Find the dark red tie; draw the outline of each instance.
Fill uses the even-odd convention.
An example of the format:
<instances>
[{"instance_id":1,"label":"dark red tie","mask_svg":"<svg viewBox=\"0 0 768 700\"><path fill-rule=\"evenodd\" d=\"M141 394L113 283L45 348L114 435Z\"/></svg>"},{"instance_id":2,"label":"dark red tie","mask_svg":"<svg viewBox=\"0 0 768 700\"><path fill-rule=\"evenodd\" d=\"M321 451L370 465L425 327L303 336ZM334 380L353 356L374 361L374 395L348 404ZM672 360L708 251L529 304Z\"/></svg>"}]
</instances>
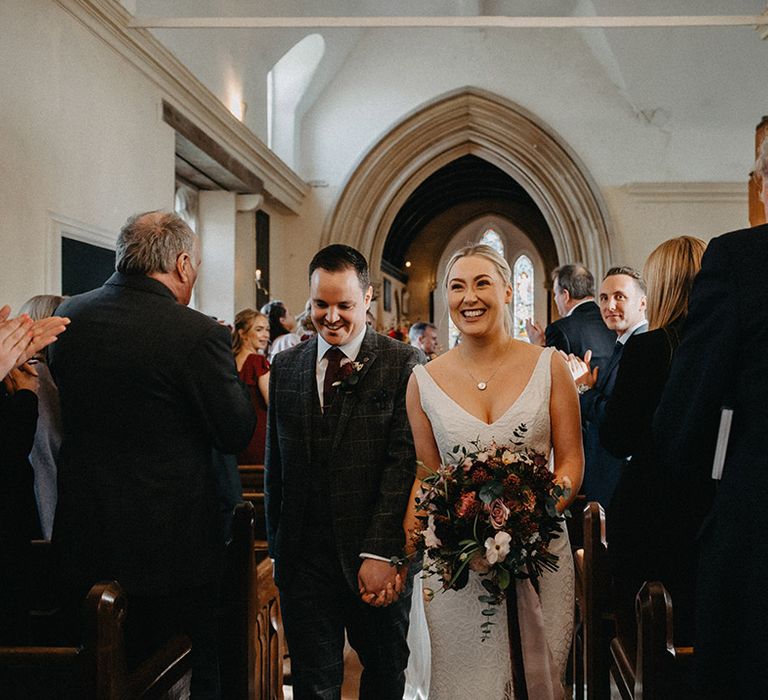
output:
<instances>
[{"instance_id":1,"label":"dark red tie","mask_svg":"<svg viewBox=\"0 0 768 700\"><path fill-rule=\"evenodd\" d=\"M338 380L340 364L345 355L338 347L332 346L326 352L324 356L328 361L325 373L323 388L323 411L327 410L330 406L337 389L332 385Z\"/></svg>"}]
</instances>

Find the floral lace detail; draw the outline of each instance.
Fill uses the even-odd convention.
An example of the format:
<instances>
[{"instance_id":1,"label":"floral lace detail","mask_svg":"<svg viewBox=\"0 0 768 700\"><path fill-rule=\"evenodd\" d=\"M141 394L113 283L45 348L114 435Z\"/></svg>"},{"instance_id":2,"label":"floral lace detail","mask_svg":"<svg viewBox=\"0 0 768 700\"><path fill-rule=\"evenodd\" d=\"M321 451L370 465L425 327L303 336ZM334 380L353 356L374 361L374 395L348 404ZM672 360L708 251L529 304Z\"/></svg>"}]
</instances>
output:
<instances>
[{"instance_id":1,"label":"floral lace detail","mask_svg":"<svg viewBox=\"0 0 768 700\"><path fill-rule=\"evenodd\" d=\"M483 604L477 599L484 591L477 576L472 574L466 589L437 593L424 607L431 651L431 668L428 697L432 700L463 700L482 697L491 700L505 700L512 698L508 635L503 616L499 617L489 639L481 643L477 624ZM434 381L423 366L415 366L414 373L418 382L422 408L430 419L440 455L448 454L454 446L478 440L482 443L508 443L515 427L524 422L528 427L526 447L548 455L551 451L549 401L551 385L551 349L546 349L540 356L527 385L515 403L495 423L487 424L467 412L447 395ZM547 572L540 580L540 595L546 637L556 668L564 675L573 628L574 584L573 562L566 531L554 542L553 551L561 558L558 572ZM424 619L414 619L418 614L412 614L413 635L424 626ZM422 585L438 591L440 584L427 579ZM421 606L414 606L414 611L421 611Z\"/></svg>"}]
</instances>

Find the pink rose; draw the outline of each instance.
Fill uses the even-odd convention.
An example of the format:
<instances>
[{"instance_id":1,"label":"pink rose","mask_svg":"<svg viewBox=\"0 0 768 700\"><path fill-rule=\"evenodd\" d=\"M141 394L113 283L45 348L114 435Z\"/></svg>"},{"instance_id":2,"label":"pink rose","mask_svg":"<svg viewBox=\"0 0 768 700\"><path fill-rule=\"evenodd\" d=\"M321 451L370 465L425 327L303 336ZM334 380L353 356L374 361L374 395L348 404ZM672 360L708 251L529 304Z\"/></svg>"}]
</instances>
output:
<instances>
[{"instance_id":1,"label":"pink rose","mask_svg":"<svg viewBox=\"0 0 768 700\"><path fill-rule=\"evenodd\" d=\"M497 498L489 505L489 521L494 529L499 530L503 528L506 523L510 513L510 511L502 499Z\"/></svg>"}]
</instances>

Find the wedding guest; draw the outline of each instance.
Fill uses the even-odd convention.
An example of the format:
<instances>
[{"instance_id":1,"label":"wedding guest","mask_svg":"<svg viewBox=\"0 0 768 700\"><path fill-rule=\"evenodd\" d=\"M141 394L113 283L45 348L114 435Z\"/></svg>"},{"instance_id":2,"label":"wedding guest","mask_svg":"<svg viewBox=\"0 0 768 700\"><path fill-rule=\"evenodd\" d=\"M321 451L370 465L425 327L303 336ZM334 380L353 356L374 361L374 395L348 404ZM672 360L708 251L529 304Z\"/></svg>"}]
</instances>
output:
<instances>
[{"instance_id":1,"label":"wedding guest","mask_svg":"<svg viewBox=\"0 0 768 700\"><path fill-rule=\"evenodd\" d=\"M438 329L434 324L422 321L412 324L408 332L409 340L411 345L418 348L424 352L428 359L433 360L437 355L439 346L438 337Z\"/></svg>"},{"instance_id":2,"label":"wedding guest","mask_svg":"<svg viewBox=\"0 0 768 700\"><path fill-rule=\"evenodd\" d=\"M219 698L216 602L222 549L218 504L219 494L212 458L214 449L234 455L248 443L256 421L247 393L238 379L227 329L207 316L188 307L201 262L200 242L186 223L175 214L156 211L131 216L120 231L116 245L115 273L99 288L66 300L59 309L69 313L74 323L51 354L51 370L59 388L64 431L59 460L58 499L52 542L57 570L70 615L79 616L83 597L94 581L116 579L125 590L131 605L125 631L130 662L133 666L172 637L182 633L192 638L192 698Z\"/></svg>"},{"instance_id":3,"label":"wedding guest","mask_svg":"<svg viewBox=\"0 0 768 700\"><path fill-rule=\"evenodd\" d=\"M646 309L646 285L641 275L635 270L626 266L610 268L602 280L598 298L601 314L606 326L616 334L615 348L607 364L602 368L591 366L591 351L583 359L570 354L568 361L580 396L580 403L585 455L585 470L582 490L588 501L597 501L607 509L620 476L621 462L601 446L599 433L606 405L613 391L620 361L626 344L632 336L643 333L647 330Z\"/></svg>"},{"instance_id":4,"label":"wedding guest","mask_svg":"<svg viewBox=\"0 0 768 700\"><path fill-rule=\"evenodd\" d=\"M765 406L768 383L768 308L763 287L768 256L768 224L718 236L710 241L691 294L689 314L653 424L664 467L684 480L708 479L712 475L722 409L733 409L730 431L714 502L698 535L700 556L696 583L694 672L697 698L752 698L765 696L765 660L768 655L768 598L765 594L765 583L768 578L768 548L763 534L765 493L768 489L768 413ZM768 141L764 141L755 172L761 180L763 204L768 211ZM687 493L680 507L687 508L691 502Z\"/></svg>"},{"instance_id":5,"label":"wedding guest","mask_svg":"<svg viewBox=\"0 0 768 700\"><path fill-rule=\"evenodd\" d=\"M311 300L307 300L304 310L296 317L297 332L300 336L302 342L312 337L317 331L312 320L311 309Z\"/></svg>"},{"instance_id":6,"label":"wedding guest","mask_svg":"<svg viewBox=\"0 0 768 700\"><path fill-rule=\"evenodd\" d=\"M269 342L269 323L265 315L247 307L236 314L232 336L232 345L239 377L248 388L252 404L257 417L257 423L248 446L236 456L238 464L264 464L270 368L269 362L263 354Z\"/></svg>"},{"instance_id":7,"label":"wedding guest","mask_svg":"<svg viewBox=\"0 0 768 700\"><path fill-rule=\"evenodd\" d=\"M612 354L616 340L616 333L604 323L599 306L595 300L595 282L592 273L582 264L574 263L560 266L552 272L552 293L560 318L546 326L546 331L530 319L526 323L526 332L531 343L542 346L554 347L568 354L573 354L582 359L589 350L591 354L591 366L603 370Z\"/></svg>"},{"instance_id":8,"label":"wedding guest","mask_svg":"<svg viewBox=\"0 0 768 700\"><path fill-rule=\"evenodd\" d=\"M268 355L270 363L274 360L275 355L301 342L301 338L296 332L296 321L282 301L274 299L262 307L260 312L267 316L269 323L270 341Z\"/></svg>"},{"instance_id":9,"label":"wedding guest","mask_svg":"<svg viewBox=\"0 0 768 700\"><path fill-rule=\"evenodd\" d=\"M9 371L0 384L0 644L13 645L28 643L29 541L40 536L40 527L34 492L34 475L28 456L33 444L37 419L37 399L38 379L34 367L26 363Z\"/></svg>"},{"instance_id":10,"label":"wedding guest","mask_svg":"<svg viewBox=\"0 0 768 700\"><path fill-rule=\"evenodd\" d=\"M600 429L601 444L613 455L623 460L619 481L607 514L609 554L614 576L618 627L624 643L634 650L636 640L634 599L644 581L661 580L673 597L675 623L675 644L690 645L692 641L692 618L693 588L697 556L695 536L709 499L706 493L707 484L688 483L683 485L661 466L662 460L652 434L652 419L661 397L674 354L679 344L694 278L698 274L706 244L698 238L683 236L663 242L648 257L643 273L648 286L647 309L649 332L631 337L626 344L620 363L613 392L607 403ZM689 492L684 509L680 507L679 499L683 491Z\"/></svg>"},{"instance_id":11,"label":"wedding guest","mask_svg":"<svg viewBox=\"0 0 768 700\"><path fill-rule=\"evenodd\" d=\"M28 643L28 607L26 595L29 588L29 539L40 536L39 521L34 493L34 475L28 458L33 442L37 419L37 395L38 379L35 367L26 362L57 338L65 329L70 319L55 317L34 322L26 313L9 320L10 306L0 307L0 645L15 645Z\"/></svg>"},{"instance_id":12,"label":"wedding guest","mask_svg":"<svg viewBox=\"0 0 768 700\"><path fill-rule=\"evenodd\" d=\"M265 480L265 495L269 551L274 560L275 580L280 591L282 617L290 654L294 699L314 698L339 698L342 683L345 631L363 666L359 696L364 700L402 700L408 652L406 637L411 592L404 573L391 565L391 558L402 556L402 519L416 465L412 439L405 411L405 390L413 365L425 359L417 349L388 339L367 327L366 314L372 295L367 261L357 250L345 245L331 245L318 252L308 266L313 320L318 330L317 336L277 355L271 373Z\"/></svg>"},{"instance_id":13,"label":"wedding guest","mask_svg":"<svg viewBox=\"0 0 768 700\"><path fill-rule=\"evenodd\" d=\"M51 539L57 496L57 463L62 433L61 417L58 390L48 367L48 353L44 349L33 358L37 363L35 367L38 377L38 417L33 446L29 456L34 472L34 488L43 539ZM34 320L40 320L51 317L64 298L58 295L37 295L25 302L20 311L27 314Z\"/></svg>"}]
</instances>

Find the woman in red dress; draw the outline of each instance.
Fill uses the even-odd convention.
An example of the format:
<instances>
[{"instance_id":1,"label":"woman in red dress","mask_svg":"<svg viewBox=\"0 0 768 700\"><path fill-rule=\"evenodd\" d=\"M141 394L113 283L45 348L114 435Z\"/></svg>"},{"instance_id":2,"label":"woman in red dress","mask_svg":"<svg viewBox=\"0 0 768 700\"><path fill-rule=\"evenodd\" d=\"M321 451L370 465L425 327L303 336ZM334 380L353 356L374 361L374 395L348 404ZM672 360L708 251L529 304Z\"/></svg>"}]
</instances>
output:
<instances>
[{"instance_id":1,"label":"woman in red dress","mask_svg":"<svg viewBox=\"0 0 768 700\"><path fill-rule=\"evenodd\" d=\"M252 309L247 308L239 312L235 318L233 333L233 351L240 380L248 387L252 403L257 416L257 423L249 444L245 450L237 455L237 464L264 464L269 377L270 366L266 357L262 354L269 342L270 337L268 320L265 315Z\"/></svg>"}]
</instances>

